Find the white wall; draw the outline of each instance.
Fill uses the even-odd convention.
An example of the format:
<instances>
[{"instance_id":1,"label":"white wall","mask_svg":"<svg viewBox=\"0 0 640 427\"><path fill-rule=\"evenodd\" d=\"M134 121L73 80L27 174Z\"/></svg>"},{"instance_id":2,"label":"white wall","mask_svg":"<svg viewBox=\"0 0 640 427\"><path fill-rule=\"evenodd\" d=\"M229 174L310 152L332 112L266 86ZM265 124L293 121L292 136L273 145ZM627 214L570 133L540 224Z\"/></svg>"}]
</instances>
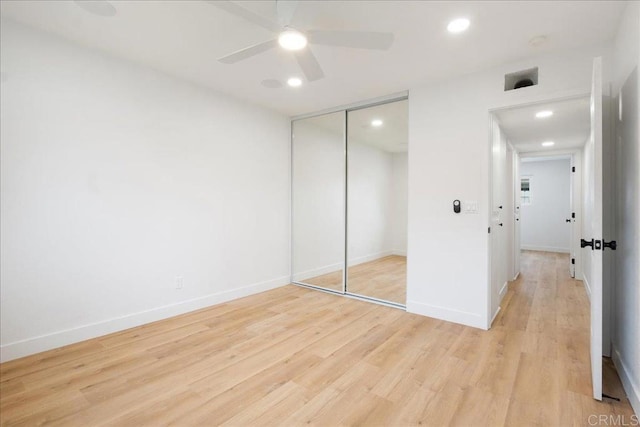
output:
<instances>
[{"instance_id":1,"label":"white wall","mask_svg":"<svg viewBox=\"0 0 640 427\"><path fill-rule=\"evenodd\" d=\"M521 249L570 253L570 238L571 226L564 221L571 218L570 166L570 159L562 159L541 161L523 158L521 162L520 177L529 177L531 181L531 205L521 205Z\"/></svg>"},{"instance_id":2,"label":"white wall","mask_svg":"<svg viewBox=\"0 0 640 427\"><path fill-rule=\"evenodd\" d=\"M615 254L616 260L616 283L613 299L613 358L622 382L636 414L640 414L640 171L640 125L638 103L640 96L640 86L638 68L640 61L640 2L629 2L621 23L614 45L613 63L614 67L613 96L617 99L622 87L623 111L623 120L614 117L616 141L617 173L616 177L617 195L617 229L615 234L618 244L618 249Z\"/></svg>"},{"instance_id":3,"label":"white wall","mask_svg":"<svg viewBox=\"0 0 640 427\"><path fill-rule=\"evenodd\" d=\"M3 20L1 38L2 90L1 119L1 359L10 359L144 323L288 283L289 261L289 118L174 79ZM177 276L183 277L183 289L175 289Z\"/></svg>"},{"instance_id":4,"label":"white wall","mask_svg":"<svg viewBox=\"0 0 640 427\"><path fill-rule=\"evenodd\" d=\"M589 93L593 57L609 53L604 46L563 52L555 55L533 58L520 62L426 86L411 88L409 100L409 218L407 311L487 329L490 320L488 256L489 196L489 110L497 108L567 96ZM535 67L539 67L539 85L509 92L503 92L504 73ZM453 199L479 201L479 214L456 215L452 211Z\"/></svg>"}]
</instances>

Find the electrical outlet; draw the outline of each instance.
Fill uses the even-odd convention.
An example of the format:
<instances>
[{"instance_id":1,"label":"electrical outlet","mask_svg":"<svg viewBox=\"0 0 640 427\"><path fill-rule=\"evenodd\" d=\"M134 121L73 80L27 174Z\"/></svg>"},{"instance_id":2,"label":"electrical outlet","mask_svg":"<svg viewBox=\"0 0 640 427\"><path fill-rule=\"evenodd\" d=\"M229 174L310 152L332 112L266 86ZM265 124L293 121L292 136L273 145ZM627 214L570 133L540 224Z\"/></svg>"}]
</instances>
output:
<instances>
[{"instance_id":1,"label":"electrical outlet","mask_svg":"<svg viewBox=\"0 0 640 427\"><path fill-rule=\"evenodd\" d=\"M183 281L183 277L181 276L177 276L175 280L175 289L182 289L184 284Z\"/></svg>"}]
</instances>

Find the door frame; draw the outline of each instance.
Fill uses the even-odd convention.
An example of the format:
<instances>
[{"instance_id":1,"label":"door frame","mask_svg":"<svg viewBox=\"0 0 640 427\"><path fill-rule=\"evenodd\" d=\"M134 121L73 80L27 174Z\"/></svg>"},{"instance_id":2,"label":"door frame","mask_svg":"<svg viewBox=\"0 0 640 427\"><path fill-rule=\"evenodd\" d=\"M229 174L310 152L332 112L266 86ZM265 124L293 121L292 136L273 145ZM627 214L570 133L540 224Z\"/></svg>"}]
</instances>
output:
<instances>
[{"instance_id":1,"label":"door frame","mask_svg":"<svg viewBox=\"0 0 640 427\"><path fill-rule=\"evenodd\" d=\"M487 227L490 231L493 208L493 179L494 165L492 153L494 133L493 126L497 113L504 110L531 106L553 102L558 102L590 97L590 91L570 91L566 92L561 92L522 102L509 103L488 109L488 136L486 149L488 150L489 164L489 168L487 176L488 184L488 200L486 210L488 221ZM494 316L492 312L493 290L492 261L494 254L493 240L489 231L487 241L487 262L486 313L487 329L491 328ZM582 280L582 272L581 263L576 258L576 266L580 265L580 280ZM568 154L572 154L575 150L581 152L581 148L574 150L566 150ZM509 242L509 245L515 250L513 246L516 242ZM580 217L580 227L578 232L581 232L582 223ZM523 155L516 151L520 157ZM544 152L548 156L550 152ZM581 200L578 206L581 206ZM513 184L515 187L515 179Z\"/></svg>"},{"instance_id":2,"label":"door frame","mask_svg":"<svg viewBox=\"0 0 640 427\"><path fill-rule=\"evenodd\" d=\"M542 151L535 152L519 153L519 162L524 158L546 157L553 158L568 158L570 161L570 167L575 167L575 172L571 172L570 189L570 201L572 213L575 213L575 217L571 225L570 242L569 246L570 250L570 258L575 257L574 278L581 281L583 276L582 269L582 255L579 243L582 232L582 181L583 177L582 160L582 149L573 149L569 150L557 150L541 152ZM514 185L518 186L518 177L515 177Z\"/></svg>"}]
</instances>

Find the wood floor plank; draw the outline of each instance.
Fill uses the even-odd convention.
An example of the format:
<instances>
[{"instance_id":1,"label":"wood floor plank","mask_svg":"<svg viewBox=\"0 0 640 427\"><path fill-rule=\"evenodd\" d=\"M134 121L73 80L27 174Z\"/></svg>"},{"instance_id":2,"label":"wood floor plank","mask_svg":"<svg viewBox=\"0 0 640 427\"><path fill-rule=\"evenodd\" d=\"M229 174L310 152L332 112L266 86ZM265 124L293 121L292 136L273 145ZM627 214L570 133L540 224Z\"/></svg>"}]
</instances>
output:
<instances>
[{"instance_id":1,"label":"wood floor plank","mask_svg":"<svg viewBox=\"0 0 640 427\"><path fill-rule=\"evenodd\" d=\"M589 303L583 284L568 277L566 255L524 251L520 278L511 283L491 330L485 331L411 314L395 309L288 285L281 288L0 365L0 425L120 426L299 425L407 425L512 426L588 425L588 416L599 415L625 416L628 421L633 413L610 360L604 363L605 393L623 398L621 402L597 402L591 398L589 347ZM364 281L386 272L362 272Z\"/></svg>"}]
</instances>

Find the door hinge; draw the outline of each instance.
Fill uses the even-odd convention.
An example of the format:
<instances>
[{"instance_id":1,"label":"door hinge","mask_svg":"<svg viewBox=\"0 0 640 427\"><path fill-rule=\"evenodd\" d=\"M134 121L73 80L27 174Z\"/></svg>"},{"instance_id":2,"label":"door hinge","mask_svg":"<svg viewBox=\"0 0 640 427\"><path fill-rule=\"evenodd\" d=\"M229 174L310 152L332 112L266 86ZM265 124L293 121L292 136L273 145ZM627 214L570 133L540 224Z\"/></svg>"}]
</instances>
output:
<instances>
[{"instance_id":1,"label":"door hinge","mask_svg":"<svg viewBox=\"0 0 640 427\"><path fill-rule=\"evenodd\" d=\"M492 232L491 231L491 229L489 226L488 228L488 233Z\"/></svg>"},{"instance_id":2,"label":"door hinge","mask_svg":"<svg viewBox=\"0 0 640 427\"><path fill-rule=\"evenodd\" d=\"M575 169L575 166L573 166L571 171L573 172L577 171Z\"/></svg>"},{"instance_id":3,"label":"door hinge","mask_svg":"<svg viewBox=\"0 0 640 427\"><path fill-rule=\"evenodd\" d=\"M575 258L571 258L571 264L574 265L575 265Z\"/></svg>"},{"instance_id":4,"label":"door hinge","mask_svg":"<svg viewBox=\"0 0 640 427\"><path fill-rule=\"evenodd\" d=\"M573 219L575 219L576 215L575 217L575 212L572 212L571 217Z\"/></svg>"},{"instance_id":5,"label":"door hinge","mask_svg":"<svg viewBox=\"0 0 640 427\"><path fill-rule=\"evenodd\" d=\"M607 242L604 239L603 242L603 252L605 248L609 248L612 250L616 250L617 248L617 242L614 240Z\"/></svg>"}]
</instances>

